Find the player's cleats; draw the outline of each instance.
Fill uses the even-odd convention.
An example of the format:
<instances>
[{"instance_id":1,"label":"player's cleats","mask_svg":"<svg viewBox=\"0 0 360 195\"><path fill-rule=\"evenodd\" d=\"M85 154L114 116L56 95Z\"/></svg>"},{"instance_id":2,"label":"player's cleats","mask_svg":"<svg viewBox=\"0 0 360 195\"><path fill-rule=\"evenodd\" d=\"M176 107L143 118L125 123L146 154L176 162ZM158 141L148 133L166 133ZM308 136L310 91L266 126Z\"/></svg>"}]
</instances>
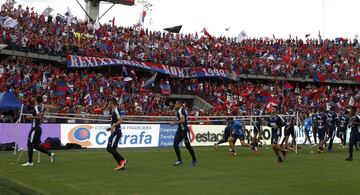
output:
<instances>
[{"instance_id":1,"label":"player's cleats","mask_svg":"<svg viewBox=\"0 0 360 195\"><path fill-rule=\"evenodd\" d=\"M199 162L196 160L194 161L192 161L192 166L197 166L195 165Z\"/></svg>"},{"instance_id":2,"label":"player's cleats","mask_svg":"<svg viewBox=\"0 0 360 195\"><path fill-rule=\"evenodd\" d=\"M172 165L175 166L179 166L183 164L183 162L181 161L177 161Z\"/></svg>"},{"instance_id":3,"label":"player's cleats","mask_svg":"<svg viewBox=\"0 0 360 195\"><path fill-rule=\"evenodd\" d=\"M33 163L31 163L27 162L27 163L22 164L22 167L29 167L33 166Z\"/></svg>"},{"instance_id":4,"label":"player's cleats","mask_svg":"<svg viewBox=\"0 0 360 195\"><path fill-rule=\"evenodd\" d=\"M50 158L52 164L56 163L55 162L55 153L51 153Z\"/></svg>"},{"instance_id":5,"label":"player's cleats","mask_svg":"<svg viewBox=\"0 0 360 195\"><path fill-rule=\"evenodd\" d=\"M214 145L214 149L217 150L218 148L218 144L216 142Z\"/></svg>"},{"instance_id":6,"label":"player's cleats","mask_svg":"<svg viewBox=\"0 0 360 195\"><path fill-rule=\"evenodd\" d=\"M353 158L352 157L348 157L344 160L349 161L353 161Z\"/></svg>"},{"instance_id":7,"label":"player's cleats","mask_svg":"<svg viewBox=\"0 0 360 195\"><path fill-rule=\"evenodd\" d=\"M124 169L124 167L127 162L127 160L125 159L121 161L120 162L114 170L115 171Z\"/></svg>"},{"instance_id":8,"label":"player's cleats","mask_svg":"<svg viewBox=\"0 0 360 195\"><path fill-rule=\"evenodd\" d=\"M324 150L320 149L318 149L317 152L321 154L324 153Z\"/></svg>"}]
</instances>

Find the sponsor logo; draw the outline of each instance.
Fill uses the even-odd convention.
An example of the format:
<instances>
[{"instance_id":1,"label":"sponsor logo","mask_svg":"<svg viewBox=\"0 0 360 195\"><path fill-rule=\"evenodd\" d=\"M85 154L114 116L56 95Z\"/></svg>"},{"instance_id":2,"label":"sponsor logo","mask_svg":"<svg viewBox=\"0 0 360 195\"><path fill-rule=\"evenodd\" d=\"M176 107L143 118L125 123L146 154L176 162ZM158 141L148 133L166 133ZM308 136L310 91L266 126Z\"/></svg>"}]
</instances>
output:
<instances>
[{"instance_id":1,"label":"sponsor logo","mask_svg":"<svg viewBox=\"0 0 360 195\"><path fill-rule=\"evenodd\" d=\"M91 146L92 144L89 140L91 136L90 131L92 128L93 130L93 126L87 125L78 125L80 126L76 126L71 129L70 130L68 134L68 139L70 143L75 143L81 145L85 147Z\"/></svg>"},{"instance_id":2,"label":"sponsor logo","mask_svg":"<svg viewBox=\"0 0 360 195\"><path fill-rule=\"evenodd\" d=\"M213 132L208 131L199 133L194 133L192 126L189 126L190 138L190 142L193 143L194 141L202 143L211 142L217 142L222 139L223 135L222 133L218 133L213 131Z\"/></svg>"}]
</instances>

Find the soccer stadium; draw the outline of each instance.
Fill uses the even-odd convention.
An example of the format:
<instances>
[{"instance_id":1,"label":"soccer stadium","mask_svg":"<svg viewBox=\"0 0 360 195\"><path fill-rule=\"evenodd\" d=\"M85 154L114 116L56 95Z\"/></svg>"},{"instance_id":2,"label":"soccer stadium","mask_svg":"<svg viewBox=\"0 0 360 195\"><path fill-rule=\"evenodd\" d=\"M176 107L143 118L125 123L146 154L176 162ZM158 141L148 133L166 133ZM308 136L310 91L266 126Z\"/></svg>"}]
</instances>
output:
<instances>
[{"instance_id":1,"label":"soccer stadium","mask_svg":"<svg viewBox=\"0 0 360 195\"><path fill-rule=\"evenodd\" d=\"M226 0L220 1L192 0L65 0L2 0L0 16L0 195L15 194L260 194L359 194L360 152L360 44L358 21L360 1L352 0Z\"/></svg>"}]
</instances>

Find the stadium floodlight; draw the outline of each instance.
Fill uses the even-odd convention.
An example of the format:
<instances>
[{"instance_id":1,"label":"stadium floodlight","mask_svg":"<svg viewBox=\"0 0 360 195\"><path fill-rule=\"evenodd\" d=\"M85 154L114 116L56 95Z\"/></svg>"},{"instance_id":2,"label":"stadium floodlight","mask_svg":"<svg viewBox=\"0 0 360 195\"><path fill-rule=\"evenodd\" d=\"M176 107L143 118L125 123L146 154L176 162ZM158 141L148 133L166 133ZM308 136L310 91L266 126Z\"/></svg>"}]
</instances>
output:
<instances>
[{"instance_id":1,"label":"stadium floodlight","mask_svg":"<svg viewBox=\"0 0 360 195\"><path fill-rule=\"evenodd\" d=\"M103 0L105 1L97 0L84 0L85 2L85 8L82 7L78 0L76 0L81 7L85 13L85 17L87 21L95 21L98 16L99 16L100 2L106 2L114 4L103 14L102 15L106 14L115 4L119 4L123 5L132 6L135 4L135 0ZM101 19L101 16L100 17Z\"/></svg>"}]
</instances>

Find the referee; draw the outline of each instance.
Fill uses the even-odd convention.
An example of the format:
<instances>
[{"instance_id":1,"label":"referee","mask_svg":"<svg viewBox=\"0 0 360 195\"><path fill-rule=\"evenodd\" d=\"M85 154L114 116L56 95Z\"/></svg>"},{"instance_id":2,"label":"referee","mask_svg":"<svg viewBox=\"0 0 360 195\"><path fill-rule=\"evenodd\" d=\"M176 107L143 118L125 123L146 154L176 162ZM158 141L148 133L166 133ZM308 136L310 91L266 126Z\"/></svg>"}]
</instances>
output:
<instances>
[{"instance_id":1,"label":"referee","mask_svg":"<svg viewBox=\"0 0 360 195\"><path fill-rule=\"evenodd\" d=\"M123 121L120 114L120 110L117 103L116 99L112 98L111 100L110 98L108 105L112 112L111 113L111 126L106 130L111 132L111 134L109 138L107 147L107 151L112 154L117 164L116 168L113 170L115 171L124 169L124 167L127 162L127 160L122 157L117 151L117 147L122 134L120 125Z\"/></svg>"},{"instance_id":2,"label":"referee","mask_svg":"<svg viewBox=\"0 0 360 195\"><path fill-rule=\"evenodd\" d=\"M360 114L358 114L357 115L356 110L357 112L356 107L352 107L351 112L350 126L351 126L350 140L349 147L349 156L345 159L348 161L352 161L353 159L353 149L354 145L356 145L359 140L360 142Z\"/></svg>"},{"instance_id":3,"label":"referee","mask_svg":"<svg viewBox=\"0 0 360 195\"><path fill-rule=\"evenodd\" d=\"M31 129L28 135L27 148L28 146L28 162L24 164L21 165L25 167L32 166L33 166L33 149L35 149L49 156L52 164L55 162L55 153L51 153L47 150L42 147L41 144L41 133L42 135L41 120L43 119L42 110L42 103L43 101L41 96L37 96L36 98L32 98L32 102L34 105L33 109L32 116L26 116L26 119L31 120L32 120L32 122Z\"/></svg>"},{"instance_id":4,"label":"referee","mask_svg":"<svg viewBox=\"0 0 360 195\"><path fill-rule=\"evenodd\" d=\"M189 127L188 129L187 118L187 113L188 113L183 106L183 101L179 100L177 100L175 106L177 110L177 114L176 115L178 120L174 122L170 123L170 125L178 125L178 128L176 134L174 138L174 142L173 146L177 157L177 160L174 166L178 166L183 164L183 163L180 152L179 146L180 142L184 140L185 144L186 147L191 155L192 159L192 166L196 166L197 162L194 151L190 144Z\"/></svg>"}]
</instances>

